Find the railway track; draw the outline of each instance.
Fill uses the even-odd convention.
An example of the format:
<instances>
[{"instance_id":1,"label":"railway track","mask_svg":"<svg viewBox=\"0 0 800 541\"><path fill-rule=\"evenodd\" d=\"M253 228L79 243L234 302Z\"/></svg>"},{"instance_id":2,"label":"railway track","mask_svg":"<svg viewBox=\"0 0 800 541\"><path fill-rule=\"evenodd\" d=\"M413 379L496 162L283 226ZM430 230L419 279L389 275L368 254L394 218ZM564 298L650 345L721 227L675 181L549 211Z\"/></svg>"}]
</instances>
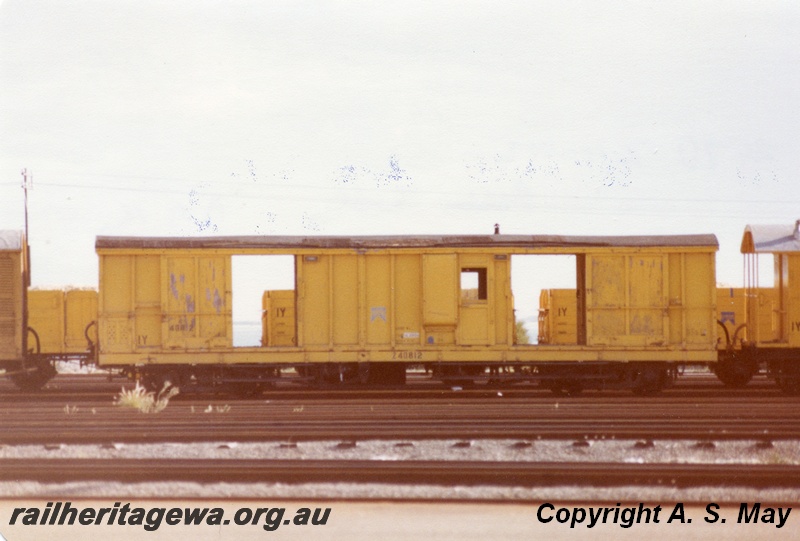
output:
<instances>
[{"instance_id":1,"label":"railway track","mask_svg":"<svg viewBox=\"0 0 800 541\"><path fill-rule=\"evenodd\" d=\"M352 441L379 440L515 440L525 446L537 440L674 440L800 440L800 419L796 414L800 398L780 395L762 381L748 388L731 391L709 377L691 378L659 396L638 397L626 392L591 392L563 398L538 389L498 388L451 389L422 385L400 390L276 390L246 401L223 396L177 397L160 413L148 414L112 405L121 381L106 381L94 376L72 376L56 379L44 393L0 393L0 444L44 446L25 459L10 453L0 460L0 480L53 482L90 481L150 482L159 481L270 483L330 482L517 486L526 487L560 485L593 486L650 485L673 487L716 486L800 488L800 466L792 464L750 464L746 461L763 454L752 450L745 462L718 464L710 454L703 463L655 461L642 463L579 460L519 460L495 456L479 461L467 451L455 450L442 459L422 461L416 451L397 459L380 460L338 451L332 459L311 455L299 461L290 449L284 457L264 459L245 458L232 452L223 458L132 458L118 451L102 452L94 458L72 458L72 444L147 443Z\"/></svg>"},{"instance_id":2,"label":"railway track","mask_svg":"<svg viewBox=\"0 0 800 541\"><path fill-rule=\"evenodd\" d=\"M381 439L626 439L648 438L652 439L771 440L797 439L800 435L800 422L794 418L789 426L784 420L715 421L712 429L707 419L688 420L679 418L669 422L639 416L634 419L614 419L601 422L585 418L508 420L500 418L474 417L464 416L458 419L390 419L379 416L363 416L359 419L333 419L317 418L313 411L308 411L309 418L257 420L257 413L241 415L225 414L223 418L200 414L178 415L143 418L136 413L102 414L79 417L80 412L63 418L57 413L44 419L33 417L10 420L6 418L0 423L0 443L8 445L53 443L156 442L239 441L288 441L350 439L354 440ZM409 415L423 415L419 410L410 410Z\"/></svg>"},{"instance_id":3,"label":"railway track","mask_svg":"<svg viewBox=\"0 0 800 541\"><path fill-rule=\"evenodd\" d=\"M377 439L607 439L784 440L800 438L800 417L796 414L800 399L750 388L718 394L716 385L708 383L673 389L658 396L636 397L628 393L588 393L575 397L558 397L542 391L491 390L457 391L441 389L353 392L268 393L254 400L232 400L228 397L175 398L162 413L144 414L132 409L113 406L113 394L106 391L74 391L54 396L48 393L29 395L0 393L0 443L8 445L62 443L141 443L146 442L356 440ZM69 379L64 382L65 388L79 384Z\"/></svg>"},{"instance_id":4,"label":"railway track","mask_svg":"<svg viewBox=\"0 0 800 541\"><path fill-rule=\"evenodd\" d=\"M324 482L415 484L438 484L454 486L477 486L482 485L527 487L564 485L591 486L655 485L670 487L714 486L729 487L780 487L793 488L800 487L800 466L778 465L748 465L745 469L739 464L641 464L556 462L548 463L461 461L289 460L125 459L103 460L75 459L2 459L0 463L0 481L26 480L48 482L98 481L127 483L181 481L205 483L301 483Z\"/></svg>"}]
</instances>

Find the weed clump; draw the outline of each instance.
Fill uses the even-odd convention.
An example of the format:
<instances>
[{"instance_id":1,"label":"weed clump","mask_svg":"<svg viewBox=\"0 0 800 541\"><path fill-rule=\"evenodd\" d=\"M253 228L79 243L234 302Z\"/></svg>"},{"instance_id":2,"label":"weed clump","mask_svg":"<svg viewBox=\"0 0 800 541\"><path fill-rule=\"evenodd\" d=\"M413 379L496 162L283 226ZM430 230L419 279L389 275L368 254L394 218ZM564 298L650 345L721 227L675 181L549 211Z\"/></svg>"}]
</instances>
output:
<instances>
[{"instance_id":1,"label":"weed clump","mask_svg":"<svg viewBox=\"0 0 800 541\"><path fill-rule=\"evenodd\" d=\"M131 407L143 413L158 413L166 408L170 399L179 393L179 389L166 382L162 388L157 394L153 391L148 391L137 383L135 388L127 390L123 388L115 400L114 405L122 407Z\"/></svg>"}]
</instances>

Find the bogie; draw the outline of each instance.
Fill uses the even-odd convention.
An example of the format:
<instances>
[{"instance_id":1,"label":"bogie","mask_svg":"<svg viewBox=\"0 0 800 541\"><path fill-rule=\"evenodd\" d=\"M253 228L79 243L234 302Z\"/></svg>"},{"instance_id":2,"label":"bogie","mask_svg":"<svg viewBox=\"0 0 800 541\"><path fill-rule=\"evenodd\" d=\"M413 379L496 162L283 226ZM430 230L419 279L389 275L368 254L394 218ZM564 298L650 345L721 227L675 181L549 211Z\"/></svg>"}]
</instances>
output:
<instances>
[{"instance_id":1,"label":"bogie","mask_svg":"<svg viewBox=\"0 0 800 541\"><path fill-rule=\"evenodd\" d=\"M758 365L755 359L751 356L741 353L737 354L733 353L720 356L720 360L712 367L718 379L725 385L733 388L745 386L753 377L758 371Z\"/></svg>"}]
</instances>

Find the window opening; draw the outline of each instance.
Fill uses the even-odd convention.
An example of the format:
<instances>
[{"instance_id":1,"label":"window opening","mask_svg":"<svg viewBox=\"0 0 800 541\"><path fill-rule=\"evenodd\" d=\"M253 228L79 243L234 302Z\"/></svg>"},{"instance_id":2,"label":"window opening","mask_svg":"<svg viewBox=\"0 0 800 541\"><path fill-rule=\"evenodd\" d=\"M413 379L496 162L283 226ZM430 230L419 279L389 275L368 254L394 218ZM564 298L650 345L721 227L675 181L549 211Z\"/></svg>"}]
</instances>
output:
<instances>
[{"instance_id":1,"label":"window opening","mask_svg":"<svg viewBox=\"0 0 800 541\"><path fill-rule=\"evenodd\" d=\"M461 297L462 301L477 300L487 300L487 268L461 268Z\"/></svg>"}]
</instances>

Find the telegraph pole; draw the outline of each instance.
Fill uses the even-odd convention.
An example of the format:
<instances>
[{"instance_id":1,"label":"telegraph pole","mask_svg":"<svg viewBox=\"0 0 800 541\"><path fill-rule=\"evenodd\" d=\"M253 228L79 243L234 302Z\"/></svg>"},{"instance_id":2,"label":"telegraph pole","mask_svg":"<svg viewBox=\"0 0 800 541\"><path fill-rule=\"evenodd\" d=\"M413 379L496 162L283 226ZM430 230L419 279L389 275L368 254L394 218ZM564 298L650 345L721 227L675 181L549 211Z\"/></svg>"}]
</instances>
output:
<instances>
[{"instance_id":1,"label":"telegraph pole","mask_svg":"<svg viewBox=\"0 0 800 541\"><path fill-rule=\"evenodd\" d=\"M29 237L28 222L28 188L32 186L33 177L31 173L30 180L29 180L27 168L23 168L21 173L23 178L22 185L23 190L24 194L24 218L25 234L26 242Z\"/></svg>"},{"instance_id":2,"label":"telegraph pole","mask_svg":"<svg viewBox=\"0 0 800 541\"><path fill-rule=\"evenodd\" d=\"M28 213L28 187L32 188L33 180L32 172L29 177L27 169L23 168L21 173L23 178L22 182L22 186L24 194L24 226L26 261L27 272L26 273L26 287L29 287L31 282L30 255L29 236Z\"/></svg>"}]
</instances>

